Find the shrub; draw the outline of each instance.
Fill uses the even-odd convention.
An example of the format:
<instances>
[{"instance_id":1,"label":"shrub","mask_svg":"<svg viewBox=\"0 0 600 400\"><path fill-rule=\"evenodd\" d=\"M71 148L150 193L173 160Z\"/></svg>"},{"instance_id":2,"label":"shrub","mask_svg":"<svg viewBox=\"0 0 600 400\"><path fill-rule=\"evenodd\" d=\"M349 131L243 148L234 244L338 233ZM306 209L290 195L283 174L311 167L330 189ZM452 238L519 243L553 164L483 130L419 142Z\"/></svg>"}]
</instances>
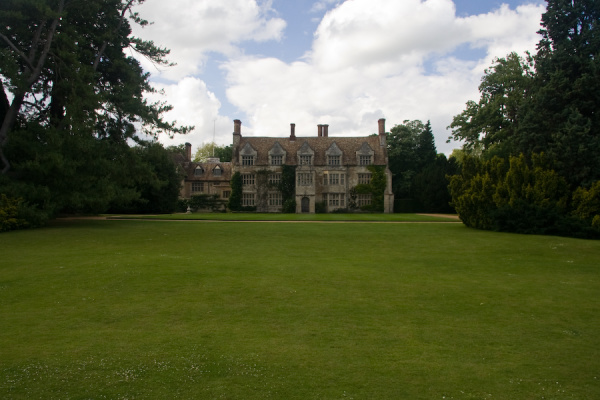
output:
<instances>
[{"instance_id":1,"label":"shrub","mask_svg":"<svg viewBox=\"0 0 600 400\"><path fill-rule=\"evenodd\" d=\"M218 195L214 194L201 194L197 195L193 195L188 202L189 207L193 210L196 211L200 209L209 209L213 211L217 211L223 207L224 205L223 201L219 200Z\"/></svg>"},{"instance_id":2,"label":"shrub","mask_svg":"<svg viewBox=\"0 0 600 400\"><path fill-rule=\"evenodd\" d=\"M320 201L322 202L316 202L315 205L315 213L319 214L320 213L326 213L327 211L327 206L325 201Z\"/></svg>"},{"instance_id":3,"label":"shrub","mask_svg":"<svg viewBox=\"0 0 600 400\"><path fill-rule=\"evenodd\" d=\"M47 222L48 216L34 207L27 205L22 198L17 198L9 197L4 194L0 194L0 232L20 229L31 228L42 226Z\"/></svg>"},{"instance_id":4,"label":"shrub","mask_svg":"<svg viewBox=\"0 0 600 400\"><path fill-rule=\"evenodd\" d=\"M600 181L597 181L588 189L581 187L577 188L573 194L573 215L580 219L587 221L593 226L600 229Z\"/></svg>"},{"instance_id":5,"label":"shrub","mask_svg":"<svg viewBox=\"0 0 600 400\"><path fill-rule=\"evenodd\" d=\"M285 213L295 213L296 211L296 203L295 199L289 199L283 202L282 212Z\"/></svg>"},{"instance_id":6,"label":"shrub","mask_svg":"<svg viewBox=\"0 0 600 400\"><path fill-rule=\"evenodd\" d=\"M568 207L570 193L566 179L553 170L550 163L543 154L532 154L529 159L522 155L510 158L508 163L504 160L497 157L484 161L474 158L465 158L462 173L451 177L449 188L452 196L452 203L461 219L467 226L481 229L533 234L563 235L577 237L598 237L600 230L592 229L592 223L597 208L594 187L587 191L582 189L575 192L573 203L577 205L576 213L570 213ZM588 218L586 223L582 217Z\"/></svg>"}]
</instances>

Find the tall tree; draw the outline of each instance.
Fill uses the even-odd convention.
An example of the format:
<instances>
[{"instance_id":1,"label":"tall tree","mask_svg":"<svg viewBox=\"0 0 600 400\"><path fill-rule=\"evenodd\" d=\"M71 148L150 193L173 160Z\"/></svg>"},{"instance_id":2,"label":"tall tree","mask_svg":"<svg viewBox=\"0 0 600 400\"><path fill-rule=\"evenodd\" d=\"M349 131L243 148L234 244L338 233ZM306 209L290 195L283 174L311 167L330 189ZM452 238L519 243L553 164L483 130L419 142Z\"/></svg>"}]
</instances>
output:
<instances>
[{"instance_id":1,"label":"tall tree","mask_svg":"<svg viewBox=\"0 0 600 400\"><path fill-rule=\"evenodd\" d=\"M520 137L519 150L525 153L545 151L557 161L557 167L568 180L573 188L580 184L589 185L600 178L600 115L598 111L600 106L600 4L597 0L549 0L547 10L542 17L542 28L539 32L542 36L535 59L536 73L532 92Z\"/></svg>"},{"instance_id":2,"label":"tall tree","mask_svg":"<svg viewBox=\"0 0 600 400\"><path fill-rule=\"evenodd\" d=\"M144 96L154 90L149 83L149 76L130 52L136 52L160 65L171 65L166 59L169 50L132 36L130 23L147 24L133 9L145 0L3 0L0 4L0 138L0 184L2 191L26 198L28 202L52 213L62 210L99 212L115 201L130 201L141 195L120 169L132 166L128 142L150 135L184 133L192 129L164 121L161 115L171 107L162 102L150 103Z\"/></svg>"},{"instance_id":3,"label":"tall tree","mask_svg":"<svg viewBox=\"0 0 600 400\"><path fill-rule=\"evenodd\" d=\"M110 137L117 141L136 137L136 125L140 126L144 133L157 134L164 132L170 134L187 132L189 128L166 122L160 116L171 108L162 102L149 103L143 95L154 91L139 63L124 50L130 49L160 65L170 65L165 58L169 51L131 35L130 21L143 25L148 24L133 11L133 7L145 0L90 0L85 2L60 0L5 0L0 5L0 24L3 28L0 38L0 74L2 78L1 103L4 110L8 101L7 91L11 92L13 99L1 117L0 150L4 149L9 138L9 133L26 122L35 122L46 126L50 124L66 132L70 130L85 130L100 138ZM11 162L1 153L3 162L2 171L7 174Z\"/></svg>"},{"instance_id":4,"label":"tall tree","mask_svg":"<svg viewBox=\"0 0 600 400\"><path fill-rule=\"evenodd\" d=\"M395 195L398 199L411 197L411 183L413 178L419 171L420 161L418 157L419 139L420 134L425 130L425 126L422 121L416 120L411 121L405 120L403 124L394 126L390 131L387 138L389 166L389 168L393 175L393 190Z\"/></svg>"},{"instance_id":5,"label":"tall tree","mask_svg":"<svg viewBox=\"0 0 600 400\"><path fill-rule=\"evenodd\" d=\"M449 204L448 179L445 177L456 173L457 168L454 158L450 161L443 155L437 155L435 143L430 121L425 124L418 120L411 121L405 120L403 124L394 126L388 136L388 148L389 168L393 175L393 189L396 200L395 209L401 212L412 212L416 211L433 212L452 212L452 208Z\"/></svg>"},{"instance_id":6,"label":"tall tree","mask_svg":"<svg viewBox=\"0 0 600 400\"><path fill-rule=\"evenodd\" d=\"M431 126L431 122L429 120L425 125L422 132L419 135L417 141L417 146L416 150L419 163L419 170L422 170L426 166L436 162L437 152L435 144L435 140Z\"/></svg>"},{"instance_id":7,"label":"tall tree","mask_svg":"<svg viewBox=\"0 0 600 400\"><path fill-rule=\"evenodd\" d=\"M219 158L221 162L230 162L232 158L232 145L224 146L220 146L213 142L208 142L199 147L196 151L194 158L194 162L205 162L209 158Z\"/></svg>"},{"instance_id":8,"label":"tall tree","mask_svg":"<svg viewBox=\"0 0 600 400\"><path fill-rule=\"evenodd\" d=\"M479 102L469 101L465 110L460 114L454 117L449 129L453 129L451 139L463 141L465 150L472 155L482 151L492 155L499 155L506 156L514 151L516 136L519 128L521 109L532 82L532 61L530 56L523 58L513 52L505 58L497 58L492 66L486 70L479 88L481 96Z\"/></svg>"}]
</instances>

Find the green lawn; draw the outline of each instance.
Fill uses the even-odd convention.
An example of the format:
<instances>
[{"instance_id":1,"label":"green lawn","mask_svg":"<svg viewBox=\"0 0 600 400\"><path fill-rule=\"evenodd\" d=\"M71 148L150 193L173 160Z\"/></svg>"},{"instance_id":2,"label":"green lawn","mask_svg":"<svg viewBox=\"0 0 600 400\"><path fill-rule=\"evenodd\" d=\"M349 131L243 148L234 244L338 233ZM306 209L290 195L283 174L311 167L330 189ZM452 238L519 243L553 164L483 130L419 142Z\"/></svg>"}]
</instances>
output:
<instances>
[{"instance_id":1,"label":"green lawn","mask_svg":"<svg viewBox=\"0 0 600 400\"><path fill-rule=\"evenodd\" d=\"M0 233L0 398L5 399L221 399L600 399L600 242L554 237L512 235L471 230L460 224L278 223L131 221L127 220L91 221L60 221L45 229Z\"/></svg>"},{"instance_id":2,"label":"green lawn","mask_svg":"<svg viewBox=\"0 0 600 400\"><path fill-rule=\"evenodd\" d=\"M115 219L148 219L171 220L210 220L233 221L317 221L372 222L457 222L457 216L428 215L414 214L385 214L363 213L351 213L347 214L339 213L309 214L260 213L200 213L184 214L181 213L177 214L145 215L122 215L108 216L108 218Z\"/></svg>"}]
</instances>

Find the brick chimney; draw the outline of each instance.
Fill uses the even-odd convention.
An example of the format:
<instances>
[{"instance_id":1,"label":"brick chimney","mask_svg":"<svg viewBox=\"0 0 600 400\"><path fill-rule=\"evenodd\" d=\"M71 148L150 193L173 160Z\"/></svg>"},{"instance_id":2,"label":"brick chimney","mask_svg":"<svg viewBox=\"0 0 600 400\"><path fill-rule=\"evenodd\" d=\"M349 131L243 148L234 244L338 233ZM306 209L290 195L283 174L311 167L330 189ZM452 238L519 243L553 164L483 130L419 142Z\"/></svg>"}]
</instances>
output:
<instances>
[{"instance_id":1,"label":"brick chimney","mask_svg":"<svg viewBox=\"0 0 600 400\"><path fill-rule=\"evenodd\" d=\"M328 137L328 126L330 125L324 124L323 126L322 124L323 130L322 136L324 137Z\"/></svg>"},{"instance_id":2,"label":"brick chimney","mask_svg":"<svg viewBox=\"0 0 600 400\"><path fill-rule=\"evenodd\" d=\"M234 153L234 157L236 156L235 152L238 150L236 150L239 145L241 138L241 121L237 119L235 120L234 121L234 126L233 139L232 144Z\"/></svg>"},{"instance_id":3,"label":"brick chimney","mask_svg":"<svg viewBox=\"0 0 600 400\"><path fill-rule=\"evenodd\" d=\"M190 143L186 142L185 145L186 157L186 161L191 161L192 159L192 146Z\"/></svg>"},{"instance_id":4,"label":"brick chimney","mask_svg":"<svg viewBox=\"0 0 600 400\"><path fill-rule=\"evenodd\" d=\"M386 138L387 140L385 129L385 120L386 119L382 118L378 120L379 135L380 143L381 146L385 146L386 144Z\"/></svg>"},{"instance_id":5,"label":"brick chimney","mask_svg":"<svg viewBox=\"0 0 600 400\"><path fill-rule=\"evenodd\" d=\"M317 125L318 129L318 137L322 137L323 125L321 124L319 124Z\"/></svg>"},{"instance_id":6,"label":"brick chimney","mask_svg":"<svg viewBox=\"0 0 600 400\"><path fill-rule=\"evenodd\" d=\"M296 124L292 123L290 125L290 141L295 141L296 138L295 133L295 125Z\"/></svg>"}]
</instances>

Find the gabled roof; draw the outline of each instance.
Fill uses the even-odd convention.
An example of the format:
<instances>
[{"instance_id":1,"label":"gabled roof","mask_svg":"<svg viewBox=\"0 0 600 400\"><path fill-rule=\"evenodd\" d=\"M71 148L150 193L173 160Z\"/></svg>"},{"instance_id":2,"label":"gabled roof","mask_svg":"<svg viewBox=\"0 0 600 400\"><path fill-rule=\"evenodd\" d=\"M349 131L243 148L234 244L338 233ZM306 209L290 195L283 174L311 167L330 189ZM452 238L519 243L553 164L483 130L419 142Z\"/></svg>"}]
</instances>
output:
<instances>
[{"instance_id":1,"label":"gabled roof","mask_svg":"<svg viewBox=\"0 0 600 400\"><path fill-rule=\"evenodd\" d=\"M219 181L228 182L231 180L232 172L232 163L228 162L204 162L202 163L192 162L181 165L184 170L186 177L185 179L189 181ZM201 167L204 171L202 175L195 176L195 171L197 167ZM215 176L213 171L217 167L221 168L221 176Z\"/></svg>"},{"instance_id":2,"label":"gabled roof","mask_svg":"<svg viewBox=\"0 0 600 400\"><path fill-rule=\"evenodd\" d=\"M268 152L274 147L277 142L287 154L286 160L286 164L291 165L295 165L297 161L296 156L301 148L305 149L309 148L314 151L314 165L326 165L327 162L326 155L327 150L331 148L334 143L341 153L342 157L342 164L347 165L357 165L356 155L366 144L374 153L374 158L373 163L376 165L386 165L386 149L380 145L380 138L376 135L372 135L365 137L295 137L295 141L285 137L241 137L237 151L244 148L249 144L257 153L257 158L254 165L268 165ZM234 154L234 159L240 155Z\"/></svg>"}]
</instances>

